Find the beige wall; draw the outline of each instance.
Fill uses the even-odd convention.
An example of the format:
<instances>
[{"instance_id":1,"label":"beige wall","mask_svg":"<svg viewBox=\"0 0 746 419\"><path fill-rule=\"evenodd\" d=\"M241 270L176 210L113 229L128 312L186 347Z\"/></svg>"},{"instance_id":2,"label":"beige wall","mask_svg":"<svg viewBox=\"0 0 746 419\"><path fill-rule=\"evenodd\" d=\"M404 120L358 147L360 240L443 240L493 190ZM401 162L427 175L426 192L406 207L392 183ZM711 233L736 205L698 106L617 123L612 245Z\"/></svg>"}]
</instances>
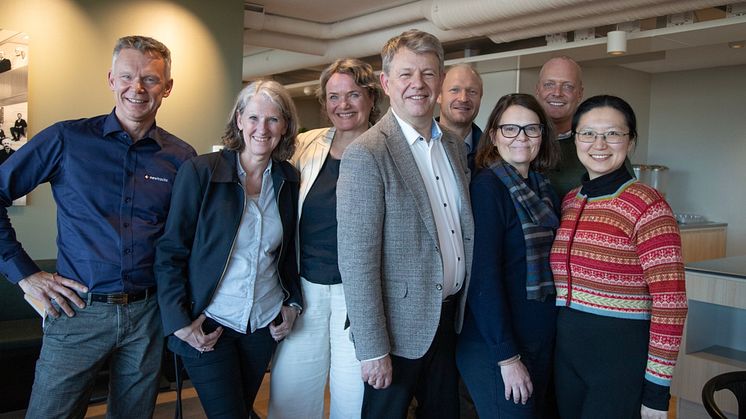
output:
<instances>
[{"instance_id":1,"label":"beige wall","mask_svg":"<svg viewBox=\"0 0 746 419\"><path fill-rule=\"evenodd\" d=\"M164 101L157 119L158 124L191 144L201 153L209 151L211 144L218 142L234 98L241 86L243 17L243 2L239 0L204 1L200 0L128 0L3 0L3 10L0 14L0 27L29 33L29 132L31 136L58 120L86 117L110 112L114 103L106 78L111 62L111 50L116 39L124 35L139 34L155 37L168 45L172 52L174 87L172 95ZM11 220L24 247L33 258L56 258L56 213L49 186L43 185L30 194L27 207L14 207L9 209Z\"/></svg>"},{"instance_id":2,"label":"beige wall","mask_svg":"<svg viewBox=\"0 0 746 419\"><path fill-rule=\"evenodd\" d=\"M331 125L326 117L322 117L322 112L320 104L315 95L311 96L303 96L295 97L294 100L299 116L300 122L300 128L304 130L310 130Z\"/></svg>"}]
</instances>

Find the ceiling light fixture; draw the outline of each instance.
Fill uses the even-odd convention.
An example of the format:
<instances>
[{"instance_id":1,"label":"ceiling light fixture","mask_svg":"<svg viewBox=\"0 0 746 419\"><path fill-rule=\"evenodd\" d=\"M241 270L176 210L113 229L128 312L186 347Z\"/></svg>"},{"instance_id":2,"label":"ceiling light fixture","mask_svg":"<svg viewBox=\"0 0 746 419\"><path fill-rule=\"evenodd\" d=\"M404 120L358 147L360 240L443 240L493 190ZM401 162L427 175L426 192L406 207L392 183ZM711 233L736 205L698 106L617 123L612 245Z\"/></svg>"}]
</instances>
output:
<instances>
[{"instance_id":1,"label":"ceiling light fixture","mask_svg":"<svg viewBox=\"0 0 746 419\"><path fill-rule=\"evenodd\" d=\"M729 48L734 49L738 49L746 47L746 41L742 41L734 41L728 42L728 44Z\"/></svg>"},{"instance_id":2,"label":"ceiling light fixture","mask_svg":"<svg viewBox=\"0 0 746 419\"><path fill-rule=\"evenodd\" d=\"M609 31L607 34L607 53L610 55L616 56L625 54L627 49L627 41L626 37L627 33L624 31L617 30L613 31Z\"/></svg>"}]
</instances>

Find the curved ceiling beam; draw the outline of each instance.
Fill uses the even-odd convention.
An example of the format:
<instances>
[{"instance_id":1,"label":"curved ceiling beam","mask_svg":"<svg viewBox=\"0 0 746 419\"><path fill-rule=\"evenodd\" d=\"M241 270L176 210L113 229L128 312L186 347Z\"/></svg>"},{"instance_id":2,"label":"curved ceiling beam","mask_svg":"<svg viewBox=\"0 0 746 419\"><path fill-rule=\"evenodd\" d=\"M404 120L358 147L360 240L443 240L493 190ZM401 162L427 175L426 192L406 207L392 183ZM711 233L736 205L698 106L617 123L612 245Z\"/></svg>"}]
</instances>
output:
<instances>
[{"instance_id":1,"label":"curved ceiling beam","mask_svg":"<svg viewBox=\"0 0 746 419\"><path fill-rule=\"evenodd\" d=\"M248 44L254 46L268 48L275 48L289 51L322 56L325 54L329 46L329 42L312 38L267 31L248 30L244 30L243 40L244 44Z\"/></svg>"},{"instance_id":2,"label":"curved ceiling beam","mask_svg":"<svg viewBox=\"0 0 746 419\"><path fill-rule=\"evenodd\" d=\"M332 23L327 24L249 11L244 11L244 25L245 29L263 30L324 40L334 40L366 33L404 24L423 20L424 16L421 1L411 3Z\"/></svg>"},{"instance_id":3,"label":"curved ceiling beam","mask_svg":"<svg viewBox=\"0 0 746 419\"><path fill-rule=\"evenodd\" d=\"M426 20L397 26L382 30L345 38L335 41L329 42L328 47L324 55L299 54L295 52L269 51L244 57L243 64L243 80L249 80L269 76L273 74L321 65L325 65L338 58L351 57L357 58L379 54L382 46L392 37L412 28L428 32L434 35L444 42L467 38L468 34L458 30L445 31L441 30Z\"/></svg>"},{"instance_id":4,"label":"curved ceiling beam","mask_svg":"<svg viewBox=\"0 0 746 419\"><path fill-rule=\"evenodd\" d=\"M554 13L569 7L582 6L586 7L602 2L629 3L610 0L524 0L520 1L510 0L462 0L458 1L446 0L423 0L423 8L425 12L425 17L441 29L445 30L484 25L499 22L506 22L518 17L527 16L536 16L548 13Z\"/></svg>"}]
</instances>

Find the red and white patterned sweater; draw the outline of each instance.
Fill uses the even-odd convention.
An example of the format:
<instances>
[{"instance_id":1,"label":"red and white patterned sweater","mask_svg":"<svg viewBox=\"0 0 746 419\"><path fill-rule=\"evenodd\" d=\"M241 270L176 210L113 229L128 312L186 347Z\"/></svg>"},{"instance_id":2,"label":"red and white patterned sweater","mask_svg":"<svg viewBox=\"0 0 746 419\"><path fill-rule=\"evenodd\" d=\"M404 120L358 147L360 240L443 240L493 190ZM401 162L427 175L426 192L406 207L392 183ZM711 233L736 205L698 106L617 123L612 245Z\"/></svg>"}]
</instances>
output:
<instances>
[{"instance_id":1,"label":"red and white patterned sweater","mask_svg":"<svg viewBox=\"0 0 746 419\"><path fill-rule=\"evenodd\" d=\"M561 223L553 245L550 260L557 291L557 305L603 316L631 319L650 320L650 338L645 379L657 384L669 387L679 349L687 308L684 273L679 230L671 209L664 199L656 190L633 179L623 184L613 194L590 198L578 193L579 189L572 190L563 201Z\"/></svg>"}]
</instances>

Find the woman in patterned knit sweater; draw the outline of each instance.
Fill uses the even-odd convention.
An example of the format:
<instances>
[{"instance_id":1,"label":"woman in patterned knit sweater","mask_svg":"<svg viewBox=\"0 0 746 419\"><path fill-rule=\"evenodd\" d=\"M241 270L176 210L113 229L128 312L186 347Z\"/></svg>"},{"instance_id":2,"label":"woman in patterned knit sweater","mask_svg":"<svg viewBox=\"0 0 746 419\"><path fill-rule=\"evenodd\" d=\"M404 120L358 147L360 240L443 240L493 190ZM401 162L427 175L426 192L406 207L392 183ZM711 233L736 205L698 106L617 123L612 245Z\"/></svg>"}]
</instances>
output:
<instances>
[{"instance_id":1,"label":"woman in patterned knit sweater","mask_svg":"<svg viewBox=\"0 0 746 419\"><path fill-rule=\"evenodd\" d=\"M550 259L557 292L558 316L555 367L558 404L561 418L667 418L670 383L679 348L687 309L683 266L679 231L672 211L660 193L631 177L622 165L636 140L636 119L631 107L622 99L612 96L595 96L582 103L574 116L572 124L578 156L588 173L581 186L569 192L563 200L561 224L556 236Z\"/></svg>"}]
</instances>

